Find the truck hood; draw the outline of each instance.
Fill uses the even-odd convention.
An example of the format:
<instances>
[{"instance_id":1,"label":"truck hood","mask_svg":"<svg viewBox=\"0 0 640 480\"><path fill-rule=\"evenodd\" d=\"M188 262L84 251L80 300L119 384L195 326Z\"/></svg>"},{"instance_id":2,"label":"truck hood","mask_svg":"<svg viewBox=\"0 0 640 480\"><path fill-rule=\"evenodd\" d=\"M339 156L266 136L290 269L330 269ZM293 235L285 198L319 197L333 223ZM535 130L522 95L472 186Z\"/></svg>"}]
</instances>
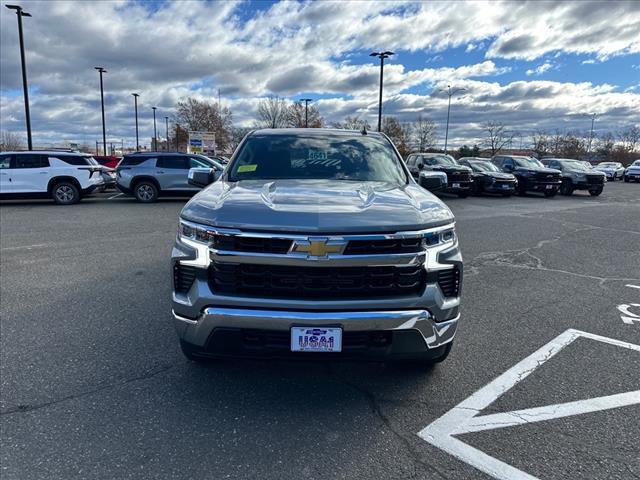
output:
<instances>
[{"instance_id":1,"label":"truck hood","mask_svg":"<svg viewBox=\"0 0 640 480\"><path fill-rule=\"evenodd\" d=\"M474 172L474 175L481 176L483 176L491 178L498 180L514 180L515 178L513 174L501 172L488 171L485 171L481 172Z\"/></svg>"},{"instance_id":2,"label":"truck hood","mask_svg":"<svg viewBox=\"0 0 640 480\"><path fill-rule=\"evenodd\" d=\"M311 233L371 233L421 229L444 225L452 222L454 218L448 207L439 199L415 183L400 186L379 182L359 182L316 180L289 180L228 182L221 180L211 185L192 198L181 211L181 219L213 226L255 231L273 231Z\"/></svg>"},{"instance_id":3,"label":"truck hood","mask_svg":"<svg viewBox=\"0 0 640 480\"><path fill-rule=\"evenodd\" d=\"M465 166L443 165L433 165L429 166L424 166L424 170L441 171L446 173L461 172L471 172L470 168Z\"/></svg>"}]
</instances>

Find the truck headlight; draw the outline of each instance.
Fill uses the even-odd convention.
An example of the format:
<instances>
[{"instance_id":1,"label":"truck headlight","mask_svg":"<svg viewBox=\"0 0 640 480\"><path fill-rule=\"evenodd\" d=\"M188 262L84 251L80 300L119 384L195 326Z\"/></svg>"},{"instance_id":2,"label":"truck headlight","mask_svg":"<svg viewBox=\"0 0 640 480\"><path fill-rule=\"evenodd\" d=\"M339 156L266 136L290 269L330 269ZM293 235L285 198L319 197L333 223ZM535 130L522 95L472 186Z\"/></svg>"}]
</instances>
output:
<instances>
[{"instance_id":1,"label":"truck headlight","mask_svg":"<svg viewBox=\"0 0 640 480\"><path fill-rule=\"evenodd\" d=\"M190 247L195 250L196 254L195 259L190 259L178 260L181 264L194 266L206 269L209 265L209 246L213 233L204 226L195 225L181 220L178 229L178 241Z\"/></svg>"},{"instance_id":2,"label":"truck headlight","mask_svg":"<svg viewBox=\"0 0 640 480\"><path fill-rule=\"evenodd\" d=\"M435 232L430 232L425 235L423 239L423 246L427 248L449 244L455 243L456 238L455 227L451 227Z\"/></svg>"}]
</instances>

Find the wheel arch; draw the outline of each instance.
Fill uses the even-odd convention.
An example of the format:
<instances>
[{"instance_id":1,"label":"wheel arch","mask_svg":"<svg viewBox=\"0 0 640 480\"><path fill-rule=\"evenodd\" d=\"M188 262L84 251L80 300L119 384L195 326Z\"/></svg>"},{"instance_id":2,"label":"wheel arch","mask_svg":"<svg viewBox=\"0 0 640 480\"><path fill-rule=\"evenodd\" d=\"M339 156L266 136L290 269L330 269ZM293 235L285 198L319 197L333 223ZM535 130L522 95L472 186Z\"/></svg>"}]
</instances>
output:
<instances>
[{"instance_id":1,"label":"wheel arch","mask_svg":"<svg viewBox=\"0 0 640 480\"><path fill-rule=\"evenodd\" d=\"M158 180L152 176L148 175L139 175L134 177L131 181L130 186L131 184L131 189L134 190L140 182L144 181L148 181L154 184L160 194L161 190Z\"/></svg>"},{"instance_id":2,"label":"wheel arch","mask_svg":"<svg viewBox=\"0 0 640 480\"><path fill-rule=\"evenodd\" d=\"M53 188L57 183L65 181L74 184L79 191L80 195L82 192L82 188L79 181L75 177L71 176L66 176L57 176L50 179L47 185L47 194L52 194Z\"/></svg>"}]
</instances>

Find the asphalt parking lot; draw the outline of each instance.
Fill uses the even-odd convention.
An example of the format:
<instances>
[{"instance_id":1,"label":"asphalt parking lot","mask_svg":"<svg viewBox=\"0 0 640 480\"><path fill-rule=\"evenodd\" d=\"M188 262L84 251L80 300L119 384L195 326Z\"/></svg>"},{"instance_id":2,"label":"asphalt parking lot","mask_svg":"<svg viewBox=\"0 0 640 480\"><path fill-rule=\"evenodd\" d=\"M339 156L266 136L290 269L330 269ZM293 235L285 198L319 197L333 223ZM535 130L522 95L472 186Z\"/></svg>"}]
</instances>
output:
<instances>
[{"instance_id":1,"label":"asphalt parking lot","mask_svg":"<svg viewBox=\"0 0 640 480\"><path fill-rule=\"evenodd\" d=\"M164 200L149 206L112 193L98 195L71 207L59 207L50 202L5 202L0 206L1 470L2 479L145 478L339 478L386 479L581 478L624 479L640 477L640 184L609 183L600 198L578 193L571 197L444 198L455 214L465 263L462 320L450 358L430 371L375 363L325 363L269 361L228 361L203 366L188 362L180 352L171 321L169 255L183 200Z\"/></svg>"}]
</instances>

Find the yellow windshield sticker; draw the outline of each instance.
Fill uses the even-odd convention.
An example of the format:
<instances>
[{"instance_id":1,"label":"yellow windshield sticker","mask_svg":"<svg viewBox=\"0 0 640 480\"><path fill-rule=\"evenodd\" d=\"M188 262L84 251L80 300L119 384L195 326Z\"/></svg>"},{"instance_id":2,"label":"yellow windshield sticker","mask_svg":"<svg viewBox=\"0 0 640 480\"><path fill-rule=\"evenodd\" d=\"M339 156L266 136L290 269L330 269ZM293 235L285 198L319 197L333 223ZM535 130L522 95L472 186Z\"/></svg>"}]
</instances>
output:
<instances>
[{"instance_id":1,"label":"yellow windshield sticker","mask_svg":"<svg viewBox=\"0 0 640 480\"><path fill-rule=\"evenodd\" d=\"M243 165L239 166L237 172L240 173L252 172L256 171L257 167L257 164L249 164L247 165Z\"/></svg>"}]
</instances>

